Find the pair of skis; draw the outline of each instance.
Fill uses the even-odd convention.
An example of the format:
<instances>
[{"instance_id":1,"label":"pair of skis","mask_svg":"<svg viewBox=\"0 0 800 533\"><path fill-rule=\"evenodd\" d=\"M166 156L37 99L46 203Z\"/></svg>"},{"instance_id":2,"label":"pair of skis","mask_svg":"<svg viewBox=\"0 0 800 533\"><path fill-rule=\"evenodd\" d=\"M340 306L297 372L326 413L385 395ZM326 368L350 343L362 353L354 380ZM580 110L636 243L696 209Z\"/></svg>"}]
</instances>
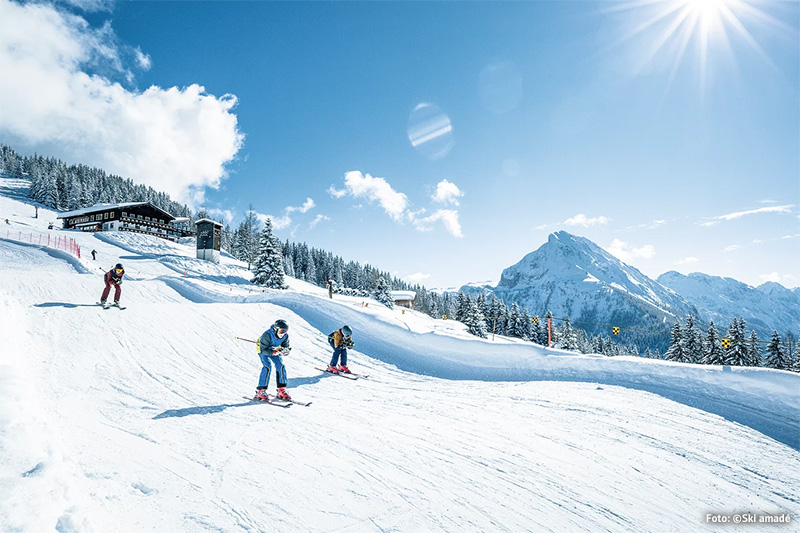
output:
<instances>
[{"instance_id":1,"label":"pair of skis","mask_svg":"<svg viewBox=\"0 0 800 533\"><path fill-rule=\"evenodd\" d=\"M356 373L332 372L327 369L320 368L315 366L315 369L328 373L340 376L348 379L355 380L362 378L368 378L368 375Z\"/></svg>"},{"instance_id":2,"label":"pair of skis","mask_svg":"<svg viewBox=\"0 0 800 533\"><path fill-rule=\"evenodd\" d=\"M313 402L302 402L295 400L291 400L281 399L271 395L267 395L267 400L262 400L255 397L251 397L243 396L244 399L254 402L268 404L273 405L279 407L287 408L294 404L302 406L309 406Z\"/></svg>"},{"instance_id":3,"label":"pair of skis","mask_svg":"<svg viewBox=\"0 0 800 533\"><path fill-rule=\"evenodd\" d=\"M96 302L96 304L101 306L105 309L108 309L112 307L118 308L120 310L125 310L127 306L115 305L114 305L106 303Z\"/></svg>"}]
</instances>

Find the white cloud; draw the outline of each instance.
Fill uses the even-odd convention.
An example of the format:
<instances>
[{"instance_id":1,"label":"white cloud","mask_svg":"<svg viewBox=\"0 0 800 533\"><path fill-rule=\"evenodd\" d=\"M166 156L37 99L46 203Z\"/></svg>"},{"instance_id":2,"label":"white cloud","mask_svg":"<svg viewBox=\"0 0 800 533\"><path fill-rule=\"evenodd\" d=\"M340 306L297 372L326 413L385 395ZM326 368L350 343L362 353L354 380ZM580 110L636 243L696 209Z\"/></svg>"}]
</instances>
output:
<instances>
[{"instance_id":1,"label":"white cloud","mask_svg":"<svg viewBox=\"0 0 800 533\"><path fill-rule=\"evenodd\" d=\"M426 274L419 272L412 274L408 275L403 278L406 281L413 284L421 284L425 280L431 277L431 274Z\"/></svg>"},{"instance_id":2,"label":"white cloud","mask_svg":"<svg viewBox=\"0 0 800 533\"><path fill-rule=\"evenodd\" d=\"M454 236L459 238L463 237L461 226L458 218L459 216L457 211L453 210L446 210L442 209L435 212L430 216L423 218L414 220L415 227L420 231L427 231L431 229L430 224L437 221L442 221L448 232Z\"/></svg>"},{"instance_id":3,"label":"white cloud","mask_svg":"<svg viewBox=\"0 0 800 533\"><path fill-rule=\"evenodd\" d=\"M303 205L299 207L295 207L289 206L285 208L285 212L290 213L295 211L299 211L301 213L306 213L316 205L313 199L307 198Z\"/></svg>"},{"instance_id":4,"label":"white cloud","mask_svg":"<svg viewBox=\"0 0 800 533\"><path fill-rule=\"evenodd\" d=\"M205 209L211 216L221 217L226 223L230 224L233 220L234 216L233 212L229 210L215 209Z\"/></svg>"},{"instance_id":5,"label":"white cloud","mask_svg":"<svg viewBox=\"0 0 800 533\"><path fill-rule=\"evenodd\" d=\"M583 214L579 214L575 216L567 219L563 223L568 226L574 226L589 227L608 224L609 219L607 217L601 216L590 218Z\"/></svg>"},{"instance_id":6,"label":"white cloud","mask_svg":"<svg viewBox=\"0 0 800 533\"><path fill-rule=\"evenodd\" d=\"M632 231L641 229L648 230L656 229L661 227L666 224L666 220L655 220L649 223L632 226L625 228L626 231Z\"/></svg>"},{"instance_id":7,"label":"white cloud","mask_svg":"<svg viewBox=\"0 0 800 533\"><path fill-rule=\"evenodd\" d=\"M370 201L377 202L386 212L392 218L397 221L402 220L408 205L407 195L394 190L390 184L383 178L374 178L368 174L364 175L359 171L350 171L345 176L345 182L346 192L356 198L364 198ZM332 187L328 191L337 198L342 196Z\"/></svg>"},{"instance_id":8,"label":"white cloud","mask_svg":"<svg viewBox=\"0 0 800 533\"><path fill-rule=\"evenodd\" d=\"M676 264L681 265L683 265L697 262L699 258L689 256L683 259L677 261Z\"/></svg>"},{"instance_id":9,"label":"white cloud","mask_svg":"<svg viewBox=\"0 0 800 533\"><path fill-rule=\"evenodd\" d=\"M345 176L345 190L338 190L333 186L329 187L328 192L333 198L340 198L347 195L357 198L364 198L371 202L378 203L391 218L397 222L411 222L418 231L430 231L434 222L441 221L448 232L457 237L463 237L458 210L441 209L428 216L423 216L427 211L424 207L416 210L411 209L406 195L393 189L391 185L383 178L375 178L367 174L363 174L359 171L350 171Z\"/></svg>"},{"instance_id":10,"label":"white cloud","mask_svg":"<svg viewBox=\"0 0 800 533\"><path fill-rule=\"evenodd\" d=\"M334 198L341 198L347 195L348 194L348 190L346 189L338 190L332 185L328 188L328 193Z\"/></svg>"},{"instance_id":11,"label":"white cloud","mask_svg":"<svg viewBox=\"0 0 800 533\"><path fill-rule=\"evenodd\" d=\"M733 244L735 245L730 245L724 248L725 253L726 252L729 252L737 250L742 248L742 246L737 244Z\"/></svg>"},{"instance_id":12,"label":"white cloud","mask_svg":"<svg viewBox=\"0 0 800 533\"><path fill-rule=\"evenodd\" d=\"M291 213L295 212L306 213L316 205L313 199L307 198L303 205L298 207L292 206L286 206L283 211L285 212L282 216L268 215L259 215L259 219L263 221L266 217L272 219L273 226L276 230L288 228L292 223ZM316 220L311 223L311 229L320 221ZM318 215L317 220L321 215Z\"/></svg>"},{"instance_id":13,"label":"white cloud","mask_svg":"<svg viewBox=\"0 0 800 533\"><path fill-rule=\"evenodd\" d=\"M143 53L139 47L134 50L135 57L138 65L141 69L146 71L150 69L152 65L152 61L149 55Z\"/></svg>"},{"instance_id":14,"label":"white cloud","mask_svg":"<svg viewBox=\"0 0 800 533\"><path fill-rule=\"evenodd\" d=\"M321 222L330 220L330 218L326 216L321 214L317 214L315 218L309 225L309 229L313 229Z\"/></svg>"},{"instance_id":15,"label":"white cloud","mask_svg":"<svg viewBox=\"0 0 800 533\"><path fill-rule=\"evenodd\" d=\"M225 164L232 160L242 145L244 137L238 129L237 118L231 111L237 103L236 96L214 97L198 84L165 89L153 86L142 92L127 89L112 78L131 81L134 75L123 64L128 62L139 68L149 68L151 59L140 50L118 44L110 23L95 29L83 18L42 3L19 4L8 0L0 0L0 97L4 109L0 117L0 132L6 140L24 148L43 150L66 161L91 165L167 192L176 200L201 203L205 187L217 188L226 175ZM95 74L89 75L85 69L90 66ZM103 2L80 2L99 6Z\"/></svg>"},{"instance_id":16,"label":"white cloud","mask_svg":"<svg viewBox=\"0 0 800 533\"><path fill-rule=\"evenodd\" d=\"M606 247L607 251L624 262L626 262L638 258L649 259L655 256L655 248L651 245L647 245L637 248L633 248L627 243L618 239L614 239L610 246Z\"/></svg>"},{"instance_id":17,"label":"white cloud","mask_svg":"<svg viewBox=\"0 0 800 533\"><path fill-rule=\"evenodd\" d=\"M276 230L284 229L290 226L292 222L291 218L287 215L277 217L274 215L266 214L257 214L258 219L263 223L267 218L271 219L273 227Z\"/></svg>"},{"instance_id":18,"label":"white cloud","mask_svg":"<svg viewBox=\"0 0 800 533\"><path fill-rule=\"evenodd\" d=\"M87 12L106 11L111 11L116 0L61 0L66 3L83 10Z\"/></svg>"},{"instance_id":19,"label":"white cloud","mask_svg":"<svg viewBox=\"0 0 800 533\"><path fill-rule=\"evenodd\" d=\"M464 194L454 183L450 182L446 179L444 179L437 184L436 190L432 197L433 200L440 203L451 203L455 205L459 205L458 198L464 195Z\"/></svg>"},{"instance_id":20,"label":"white cloud","mask_svg":"<svg viewBox=\"0 0 800 533\"><path fill-rule=\"evenodd\" d=\"M771 272L773 273L759 275L759 278L764 282L774 282L779 283L781 279L781 276L776 272Z\"/></svg>"},{"instance_id":21,"label":"white cloud","mask_svg":"<svg viewBox=\"0 0 800 533\"><path fill-rule=\"evenodd\" d=\"M789 205L762 207L761 208L731 213L714 217L711 217L711 220L700 223L701 226L706 227L715 225L720 221L727 221L736 219L755 214L772 213L790 213L793 205Z\"/></svg>"}]
</instances>

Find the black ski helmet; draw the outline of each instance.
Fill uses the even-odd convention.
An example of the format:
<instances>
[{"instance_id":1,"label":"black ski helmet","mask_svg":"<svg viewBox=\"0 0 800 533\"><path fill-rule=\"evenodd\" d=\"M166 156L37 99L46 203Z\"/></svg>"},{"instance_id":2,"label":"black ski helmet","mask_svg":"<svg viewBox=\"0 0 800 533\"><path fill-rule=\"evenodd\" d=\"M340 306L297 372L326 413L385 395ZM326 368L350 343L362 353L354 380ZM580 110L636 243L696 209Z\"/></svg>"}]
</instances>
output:
<instances>
[{"instance_id":1,"label":"black ski helmet","mask_svg":"<svg viewBox=\"0 0 800 533\"><path fill-rule=\"evenodd\" d=\"M286 321L282 319L277 319L273 325L273 329L277 332L280 329L287 330L288 332L289 327Z\"/></svg>"},{"instance_id":2,"label":"black ski helmet","mask_svg":"<svg viewBox=\"0 0 800 533\"><path fill-rule=\"evenodd\" d=\"M349 326L345 325L344 327L343 325L342 332L343 336L347 338L351 337L352 333L352 329Z\"/></svg>"},{"instance_id":3,"label":"black ski helmet","mask_svg":"<svg viewBox=\"0 0 800 533\"><path fill-rule=\"evenodd\" d=\"M117 263L114 268L115 269L124 270L124 269L121 263Z\"/></svg>"}]
</instances>

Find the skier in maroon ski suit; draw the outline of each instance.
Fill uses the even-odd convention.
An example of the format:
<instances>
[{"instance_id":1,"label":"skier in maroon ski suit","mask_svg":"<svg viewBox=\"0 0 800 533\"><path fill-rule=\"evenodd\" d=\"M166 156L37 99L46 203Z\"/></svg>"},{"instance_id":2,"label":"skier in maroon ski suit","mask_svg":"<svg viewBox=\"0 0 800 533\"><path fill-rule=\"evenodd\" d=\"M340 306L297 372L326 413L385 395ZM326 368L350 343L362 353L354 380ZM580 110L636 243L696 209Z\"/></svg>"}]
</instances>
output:
<instances>
[{"instance_id":1,"label":"skier in maroon ski suit","mask_svg":"<svg viewBox=\"0 0 800 533\"><path fill-rule=\"evenodd\" d=\"M105 287L102 293L100 303L105 305L108 296L113 285L115 289L114 300L113 305L118 306L121 294L121 289L122 279L125 273L122 265L119 262L115 267L104 275Z\"/></svg>"}]
</instances>

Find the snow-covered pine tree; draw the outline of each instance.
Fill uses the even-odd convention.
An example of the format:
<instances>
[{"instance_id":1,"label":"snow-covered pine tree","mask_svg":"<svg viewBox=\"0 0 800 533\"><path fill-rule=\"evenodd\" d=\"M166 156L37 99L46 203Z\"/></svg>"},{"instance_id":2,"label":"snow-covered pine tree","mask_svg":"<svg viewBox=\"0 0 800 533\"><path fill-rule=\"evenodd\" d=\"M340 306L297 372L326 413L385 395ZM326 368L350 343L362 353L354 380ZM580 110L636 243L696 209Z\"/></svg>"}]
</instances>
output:
<instances>
[{"instance_id":1,"label":"snow-covered pine tree","mask_svg":"<svg viewBox=\"0 0 800 533\"><path fill-rule=\"evenodd\" d=\"M782 346L780 336L776 330L774 330L769 343L766 349L766 357L765 366L769 368L785 370L789 370L791 365L787 359L785 351Z\"/></svg>"},{"instance_id":2,"label":"snow-covered pine tree","mask_svg":"<svg viewBox=\"0 0 800 533\"><path fill-rule=\"evenodd\" d=\"M703 357L703 343L700 331L695 326L694 317L690 314L686 319L685 326L683 330L684 354L686 362L697 363L701 361Z\"/></svg>"},{"instance_id":3,"label":"snow-covered pine tree","mask_svg":"<svg viewBox=\"0 0 800 533\"><path fill-rule=\"evenodd\" d=\"M561 349L566 350L578 350L578 342L575 330L572 327L569 321L569 317L568 316L564 318L562 325L558 329L558 339Z\"/></svg>"},{"instance_id":4,"label":"snow-covered pine tree","mask_svg":"<svg viewBox=\"0 0 800 533\"><path fill-rule=\"evenodd\" d=\"M485 324L485 319L483 314L478 307L477 302L468 296L467 296L465 316L462 322L467 326L467 330L469 333L482 338L486 338L487 334Z\"/></svg>"},{"instance_id":5,"label":"snow-covered pine tree","mask_svg":"<svg viewBox=\"0 0 800 533\"><path fill-rule=\"evenodd\" d=\"M784 348L784 352L787 363L787 370L791 370L794 362L795 354L795 345L794 336L791 332L787 332L785 336L785 340L783 344Z\"/></svg>"},{"instance_id":6,"label":"snow-covered pine tree","mask_svg":"<svg viewBox=\"0 0 800 533\"><path fill-rule=\"evenodd\" d=\"M533 325L532 318L528 312L527 308L522 308L522 314L521 318L522 322L521 326L522 336L523 340L531 340L534 338L533 331Z\"/></svg>"},{"instance_id":7,"label":"snow-covered pine tree","mask_svg":"<svg viewBox=\"0 0 800 533\"><path fill-rule=\"evenodd\" d=\"M521 313L520 308L517 302L513 302L510 309L507 322L506 335L518 338L522 338L522 332Z\"/></svg>"},{"instance_id":8,"label":"snow-covered pine tree","mask_svg":"<svg viewBox=\"0 0 800 533\"><path fill-rule=\"evenodd\" d=\"M306 257L304 263L305 268L304 271L304 279L308 282L313 284L317 284L317 270L314 259L313 255L312 250L306 247L305 251Z\"/></svg>"},{"instance_id":9,"label":"snow-covered pine tree","mask_svg":"<svg viewBox=\"0 0 800 533\"><path fill-rule=\"evenodd\" d=\"M467 295L460 291L457 296L457 301L455 310L454 319L463 323L464 322L465 316L469 309L469 300Z\"/></svg>"},{"instance_id":10,"label":"snow-covered pine tree","mask_svg":"<svg viewBox=\"0 0 800 533\"><path fill-rule=\"evenodd\" d=\"M683 333L679 322L677 319L671 331L671 343L664 355L664 359L679 362L687 362L687 358L685 353L684 346Z\"/></svg>"},{"instance_id":11,"label":"snow-covered pine tree","mask_svg":"<svg viewBox=\"0 0 800 533\"><path fill-rule=\"evenodd\" d=\"M712 320L709 325L706 338L704 345L704 357L703 362L706 364L717 365L721 365L725 364L725 356L721 344L721 340L716 326Z\"/></svg>"},{"instance_id":12,"label":"snow-covered pine tree","mask_svg":"<svg viewBox=\"0 0 800 533\"><path fill-rule=\"evenodd\" d=\"M733 319L728 329L728 337L730 341L730 346L725 351L725 360L726 364L734 366L746 366L749 362L745 336L745 320L741 317Z\"/></svg>"},{"instance_id":13,"label":"snow-covered pine tree","mask_svg":"<svg viewBox=\"0 0 800 533\"><path fill-rule=\"evenodd\" d=\"M288 288L284 279L283 259L280 243L272 232L272 224L271 219L267 218L264 224L264 228L260 240L260 252L256 260L254 267L254 276L251 282L264 287L276 289L284 289Z\"/></svg>"},{"instance_id":14,"label":"snow-covered pine tree","mask_svg":"<svg viewBox=\"0 0 800 533\"><path fill-rule=\"evenodd\" d=\"M383 276L379 276L375 282L375 286L373 290L373 296L376 300L390 308L393 308L394 301L389 291L389 284Z\"/></svg>"},{"instance_id":15,"label":"snow-covered pine tree","mask_svg":"<svg viewBox=\"0 0 800 533\"><path fill-rule=\"evenodd\" d=\"M437 319L441 318L439 311L439 307L436 298L431 298L430 300L428 313L432 318Z\"/></svg>"},{"instance_id":16,"label":"snow-covered pine tree","mask_svg":"<svg viewBox=\"0 0 800 533\"><path fill-rule=\"evenodd\" d=\"M798 335L798 342L794 350L794 361L792 364L791 369L792 371L800 373L800 335Z\"/></svg>"},{"instance_id":17,"label":"snow-covered pine tree","mask_svg":"<svg viewBox=\"0 0 800 533\"><path fill-rule=\"evenodd\" d=\"M477 295L476 302L478 306L479 311L485 316L483 317L491 316L488 312L488 307L486 294L482 292Z\"/></svg>"},{"instance_id":18,"label":"snow-covered pine tree","mask_svg":"<svg viewBox=\"0 0 800 533\"><path fill-rule=\"evenodd\" d=\"M284 255L282 259L283 259L284 271L285 275L292 277L296 277L294 270L294 266L293 263L288 256Z\"/></svg>"},{"instance_id":19,"label":"snow-covered pine tree","mask_svg":"<svg viewBox=\"0 0 800 533\"><path fill-rule=\"evenodd\" d=\"M540 320L538 320L532 324L531 329L530 337L531 341L537 344L542 345L542 325Z\"/></svg>"},{"instance_id":20,"label":"snow-covered pine tree","mask_svg":"<svg viewBox=\"0 0 800 533\"><path fill-rule=\"evenodd\" d=\"M762 366L762 362L763 356L758 337L755 331L752 331L749 339L747 342L748 366Z\"/></svg>"}]
</instances>

